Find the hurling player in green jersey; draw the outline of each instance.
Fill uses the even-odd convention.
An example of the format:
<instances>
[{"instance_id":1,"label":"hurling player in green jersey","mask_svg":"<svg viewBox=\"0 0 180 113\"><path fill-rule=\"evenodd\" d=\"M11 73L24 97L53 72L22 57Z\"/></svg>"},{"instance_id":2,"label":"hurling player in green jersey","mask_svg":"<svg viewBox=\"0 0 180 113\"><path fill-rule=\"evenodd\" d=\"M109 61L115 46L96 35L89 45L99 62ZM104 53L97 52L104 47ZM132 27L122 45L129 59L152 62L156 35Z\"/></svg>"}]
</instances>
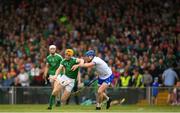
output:
<instances>
[{"instance_id":1,"label":"hurling player in green jersey","mask_svg":"<svg viewBox=\"0 0 180 113\"><path fill-rule=\"evenodd\" d=\"M48 109L52 109L52 107L54 103L55 96L60 92L62 93L63 88L64 90L64 91L61 97L61 103L65 103L69 97L74 86L76 79L78 79L78 84L80 84L79 68L75 69L77 70L72 70L73 65L78 65L76 64L82 65L84 62L84 60L72 57L74 53L72 49L66 49L65 54L65 59L62 60L60 65L58 69L57 69L54 77L53 78L49 78L55 81L54 85L54 89L53 90L50 98L49 105ZM66 70L65 71L64 75L60 76L59 75L59 74L62 69Z\"/></svg>"},{"instance_id":2,"label":"hurling player in green jersey","mask_svg":"<svg viewBox=\"0 0 180 113\"><path fill-rule=\"evenodd\" d=\"M48 74L50 76L48 77L52 77L54 76L56 71L59 66L61 61L63 60L62 56L56 53L56 46L54 45L50 45L49 48L49 53L51 53L47 56L46 61L46 65L44 75L45 82L47 82L46 78ZM56 106L60 106L60 92L57 96L56 100L57 100ZM54 84L54 83L55 82L50 79L50 82L53 89Z\"/></svg>"}]
</instances>

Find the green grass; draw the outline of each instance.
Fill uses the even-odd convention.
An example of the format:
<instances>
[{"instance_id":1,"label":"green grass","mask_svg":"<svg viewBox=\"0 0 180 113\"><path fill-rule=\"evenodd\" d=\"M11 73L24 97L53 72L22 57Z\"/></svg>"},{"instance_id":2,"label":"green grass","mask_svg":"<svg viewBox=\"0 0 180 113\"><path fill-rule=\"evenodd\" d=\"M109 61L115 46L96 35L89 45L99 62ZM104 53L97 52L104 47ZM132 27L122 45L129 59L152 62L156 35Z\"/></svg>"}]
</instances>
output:
<instances>
[{"instance_id":1,"label":"green grass","mask_svg":"<svg viewBox=\"0 0 180 113\"><path fill-rule=\"evenodd\" d=\"M178 106L146 106L128 105L115 105L117 106L113 106L108 110L105 109L105 105L100 112L180 112L180 107ZM49 110L46 110L47 106L48 105L40 105L36 104L34 105L0 105L0 112L49 112ZM68 105L66 106L59 107L55 107L50 111L53 112L97 112L94 105L89 106L73 105Z\"/></svg>"}]
</instances>

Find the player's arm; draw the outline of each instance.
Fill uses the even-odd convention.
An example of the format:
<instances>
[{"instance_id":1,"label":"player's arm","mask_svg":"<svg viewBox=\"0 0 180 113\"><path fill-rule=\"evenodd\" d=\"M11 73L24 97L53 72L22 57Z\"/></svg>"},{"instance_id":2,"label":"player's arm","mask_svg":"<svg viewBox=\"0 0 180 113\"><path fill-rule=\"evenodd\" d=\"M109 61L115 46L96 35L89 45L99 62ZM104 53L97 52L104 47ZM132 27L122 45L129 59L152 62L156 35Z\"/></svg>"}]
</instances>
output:
<instances>
[{"instance_id":1,"label":"player's arm","mask_svg":"<svg viewBox=\"0 0 180 113\"><path fill-rule=\"evenodd\" d=\"M55 74L56 75L51 78L48 79L51 79L56 80L56 79L58 76L60 72L63 68L64 67L61 63L60 65L56 71Z\"/></svg>"},{"instance_id":2,"label":"player's arm","mask_svg":"<svg viewBox=\"0 0 180 113\"><path fill-rule=\"evenodd\" d=\"M95 62L91 62L89 63L85 63L81 65L80 66L80 67L84 67L87 68L95 66L97 64Z\"/></svg>"},{"instance_id":3,"label":"player's arm","mask_svg":"<svg viewBox=\"0 0 180 113\"><path fill-rule=\"evenodd\" d=\"M82 59L77 58L76 61L78 64L72 66L71 70L74 71L79 67L84 64L84 60Z\"/></svg>"},{"instance_id":4,"label":"player's arm","mask_svg":"<svg viewBox=\"0 0 180 113\"><path fill-rule=\"evenodd\" d=\"M54 79L56 79L58 75L59 75L61 70L62 70L64 66L61 64L60 65L56 71L55 74Z\"/></svg>"},{"instance_id":5,"label":"player's arm","mask_svg":"<svg viewBox=\"0 0 180 113\"><path fill-rule=\"evenodd\" d=\"M178 82L179 80L179 78L176 72L175 73L175 77Z\"/></svg>"},{"instance_id":6,"label":"player's arm","mask_svg":"<svg viewBox=\"0 0 180 113\"><path fill-rule=\"evenodd\" d=\"M76 62L78 63L78 67L79 67L84 64L84 60L82 59L77 58Z\"/></svg>"},{"instance_id":7,"label":"player's arm","mask_svg":"<svg viewBox=\"0 0 180 113\"><path fill-rule=\"evenodd\" d=\"M50 64L46 63L44 74L43 76L46 81L47 74L49 69L49 65Z\"/></svg>"}]
</instances>

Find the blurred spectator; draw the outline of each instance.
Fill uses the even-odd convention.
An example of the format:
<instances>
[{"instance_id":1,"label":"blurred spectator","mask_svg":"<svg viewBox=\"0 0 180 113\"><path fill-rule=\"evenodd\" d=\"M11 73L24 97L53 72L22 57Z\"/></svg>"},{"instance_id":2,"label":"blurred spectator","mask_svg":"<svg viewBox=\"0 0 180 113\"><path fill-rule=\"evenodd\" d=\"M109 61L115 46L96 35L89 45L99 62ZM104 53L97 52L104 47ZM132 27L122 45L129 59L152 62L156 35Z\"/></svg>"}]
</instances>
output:
<instances>
[{"instance_id":1,"label":"blurred spectator","mask_svg":"<svg viewBox=\"0 0 180 113\"><path fill-rule=\"evenodd\" d=\"M3 82L3 86L7 86L8 87L12 85L13 85L14 81L14 77L10 75L12 74L8 73L6 78Z\"/></svg>"},{"instance_id":2,"label":"blurred spectator","mask_svg":"<svg viewBox=\"0 0 180 113\"><path fill-rule=\"evenodd\" d=\"M144 87L143 81L143 77L141 73L140 75L139 69L136 67L133 71L132 82L132 86L137 88Z\"/></svg>"},{"instance_id":3,"label":"blurred spectator","mask_svg":"<svg viewBox=\"0 0 180 113\"><path fill-rule=\"evenodd\" d=\"M10 67L10 71L8 72L9 76L14 77L17 75L16 70L12 67Z\"/></svg>"},{"instance_id":4,"label":"blurred spectator","mask_svg":"<svg viewBox=\"0 0 180 113\"><path fill-rule=\"evenodd\" d=\"M38 64L32 64L32 67L30 71L30 75L33 77L39 76L40 74L40 68L36 65Z\"/></svg>"},{"instance_id":5,"label":"blurred spectator","mask_svg":"<svg viewBox=\"0 0 180 113\"><path fill-rule=\"evenodd\" d=\"M157 77L160 78L159 75L158 69L154 63L152 63L149 70L150 75L152 75L153 79Z\"/></svg>"},{"instance_id":6,"label":"blurred spectator","mask_svg":"<svg viewBox=\"0 0 180 113\"><path fill-rule=\"evenodd\" d=\"M113 84L112 82L113 86L117 87L118 86L118 82L120 77L120 74L116 69L114 65L112 68L112 71L114 75Z\"/></svg>"},{"instance_id":7,"label":"blurred spectator","mask_svg":"<svg viewBox=\"0 0 180 113\"><path fill-rule=\"evenodd\" d=\"M167 68L169 69L166 69L163 73L162 77L164 81L164 85L168 87L170 86L171 87L175 85L176 79L178 82L179 79L177 73L171 68Z\"/></svg>"},{"instance_id":8,"label":"blurred spectator","mask_svg":"<svg viewBox=\"0 0 180 113\"><path fill-rule=\"evenodd\" d=\"M158 77L157 76L154 80L154 81L152 85L152 104L157 104L158 88L159 86L158 80Z\"/></svg>"},{"instance_id":9,"label":"blurred spectator","mask_svg":"<svg viewBox=\"0 0 180 113\"><path fill-rule=\"evenodd\" d=\"M163 71L167 68L166 64L165 64L163 59L161 59L163 58L159 59L157 67L159 71L159 74L162 75Z\"/></svg>"},{"instance_id":10,"label":"blurred spectator","mask_svg":"<svg viewBox=\"0 0 180 113\"><path fill-rule=\"evenodd\" d=\"M24 71L26 70L22 67L20 70L20 72L15 79L15 85L20 86L24 86L22 87L29 86L30 85L29 76L27 72Z\"/></svg>"},{"instance_id":11,"label":"blurred spectator","mask_svg":"<svg viewBox=\"0 0 180 113\"><path fill-rule=\"evenodd\" d=\"M166 69L163 73L162 78L164 80L163 84L164 82L165 87L167 87L169 91L167 102L168 103L170 104L172 100L173 94L173 86L175 85L175 81L179 79L177 74L176 73L172 68L170 68Z\"/></svg>"},{"instance_id":12,"label":"blurred spectator","mask_svg":"<svg viewBox=\"0 0 180 113\"><path fill-rule=\"evenodd\" d=\"M89 78L88 74L87 76L86 74L83 81L85 87L86 86L87 86L90 81Z\"/></svg>"},{"instance_id":13,"label":"blurred spectator","mask_svg":"<svg viewBox=\"0 0 180 113\"><path fill-rule=\"evenodd\" d=\"M179 17L180 4L179 0L133 0L111 0L113 1L105 0L98 0L72 1L74 0L66 1L59 0L57 1L52 0L46 1L33 0L27 1L15 1L11 0L7 1L1 0L0 7L0 49L1 53L0 58L1 66L0 71L3 76L4 81L12 62L17 75L20 71L20 67L25 64L26 71L30 71L32 63L40 64L45 62L46 55L48 54L48 45L55 44L61 55L66 48L73 48L76 52L76 56L82 56L87 49L94 49L98 54L98 56L102 57L105 61L109 62L111 67L115 66L115 70L121 73L127 68L133 69L134 66L140 66L140 74L146 67L150 66L149 72L153 78L158 77L161 84L162 79L159 77L165 69L170 67L170 64L174 66L178 74L180 67L180 23L180 15ZM90 80L94 76L94 72L91 72L89 78ZM83 76L87 71L82 71Z\"/></svg>"},{"instance_id":14,"label":"blurred spectator","mask_svg":"<svg viewBox=\"0 0 180 113\"><path fill-rule=\"evenodd\" d=\"M132 81L131 77L128 72L128 70L124 70L126 71L120 76L119 83L120 87L130 87L132 83L130 82Z\"/></svg>"},{"instance_id":15,"label":"blurred spectator","mask_svg":"<svg viewBox=\"0 0 180 113\"><path fill-rule=\"evenodd\" d=\"M173 100L172 105L180 105L180 82L177 82L176 86L173 90Z\"/></svg>"},{"instance_id":16,"label":"blurred spectator","mask_svg":"<svg viewBox=\"0 0 180 113\"><path fill-rule=\"evenodd\" d=\"M24 67L26 72L30 75L31 74L32 64L30 56L25 63Z\"/></svg>"},{"instance_id":17,"label":"blurred spectator","mask_svg":"<svg viewBox=\"0 0 180 113\"><path fill-rule=\"evenodd\" d=\"M143 77L142 80L143 78L143 83L145 87L147 87L151 86L151 84L153 80L152 75L150 75L147 68L145 68L144 71Z\"/></svg>"},{"instance_id":18,"label":"blurred spectator","mask_svg":"<svg viewBox=\"0 0 180 113\"><path fill-rule=\"evenodd\" d=\"M40 69L38 65L36 64L32 64L32 67L30 71L30 75L32 79L32 83L30 84L37 86L41 86L43 83L44 82L43 79L42 75L40 73Z\"/></svg>"},{"instance_id":19,"label":"blurred spectator","mask_svg":"<svg viewBox=\"0 0 180 113\"><path fill-rule=\"evenodd\" d=\"M3 77L1 73L0 75L0 87L2 87L3 81Z\"/></svg>"}]
</instances>

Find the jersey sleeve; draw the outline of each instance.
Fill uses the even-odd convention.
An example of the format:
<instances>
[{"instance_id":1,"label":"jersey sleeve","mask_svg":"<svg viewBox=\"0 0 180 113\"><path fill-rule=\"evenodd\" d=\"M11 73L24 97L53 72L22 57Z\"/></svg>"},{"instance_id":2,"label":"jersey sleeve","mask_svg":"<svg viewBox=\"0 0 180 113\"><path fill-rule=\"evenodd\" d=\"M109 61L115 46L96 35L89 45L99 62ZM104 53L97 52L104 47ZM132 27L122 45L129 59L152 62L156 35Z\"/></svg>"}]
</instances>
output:
<instances>
[{"instance_id":1,"label":"jersey sleeve","mask_svg":"<svg viewBox=\"0 0 180 113\"><path fill-rule=\"evenodd\" d=\"M75 64L78 63L77 60L77 58L73 57L72 56L73 61Z\"/></svg>"},{"instance_id":2,"label":"jersey sleeve","mask_svg":"<svg viewBox=\"0 0 180 113\"><path fill-rule=\"evenodd\" d=\"M92 64L93 62L96 66L99 62L100 61L96 58L95 58L92 60Z\"/></svg>"},{"instance_id":3,"label":"jersey sleeve","mask_svg":"<svg viewBox=\"0 0 180 113\"><path fill-rule=\"evenodd\" d=\"M60 63L60 65L63 65L64 67L64 61L66 60L62 60Z\"/></svg>"},{"instance_id":4,"label":"jersey sleeve","mask_svg":"<svg viewBox=\"0 0 180 113\"><path fill-rule=\"evenodd\" d=\"M47 56L46 58L46 62L45 60L46 64L49 64L49 61Z\"/></svg>"},{"instance_id":5,"label":"jersey sleeve","mask_svg":"<svg viewBox=\"0 0 180 113\"><path fill-rule=\"evenodd\" d=\"M63 57L60 55L59 57L61 62L63 59Z\"/></svg>"},{"instance_id":6,"label":"jersey sleeve","mask_svg":"<svg viewBox=\"0 0 180 113\"><path fill-rule=\"evenodd\" d=\"M59 56L59 67L60 65L63 60L62 56Z\"/></svg>"},{"instance_id":7,"label":"jersey sleeve","mask_svg":"<svg viewBox=\"0 0 180 113\"><path fill-rule=\"evenodd\" d=\"M57 57L59 62L60 62L64 59L63 58L60 54L56 54L56 58Z\"/></svg>"}]
</instances>

